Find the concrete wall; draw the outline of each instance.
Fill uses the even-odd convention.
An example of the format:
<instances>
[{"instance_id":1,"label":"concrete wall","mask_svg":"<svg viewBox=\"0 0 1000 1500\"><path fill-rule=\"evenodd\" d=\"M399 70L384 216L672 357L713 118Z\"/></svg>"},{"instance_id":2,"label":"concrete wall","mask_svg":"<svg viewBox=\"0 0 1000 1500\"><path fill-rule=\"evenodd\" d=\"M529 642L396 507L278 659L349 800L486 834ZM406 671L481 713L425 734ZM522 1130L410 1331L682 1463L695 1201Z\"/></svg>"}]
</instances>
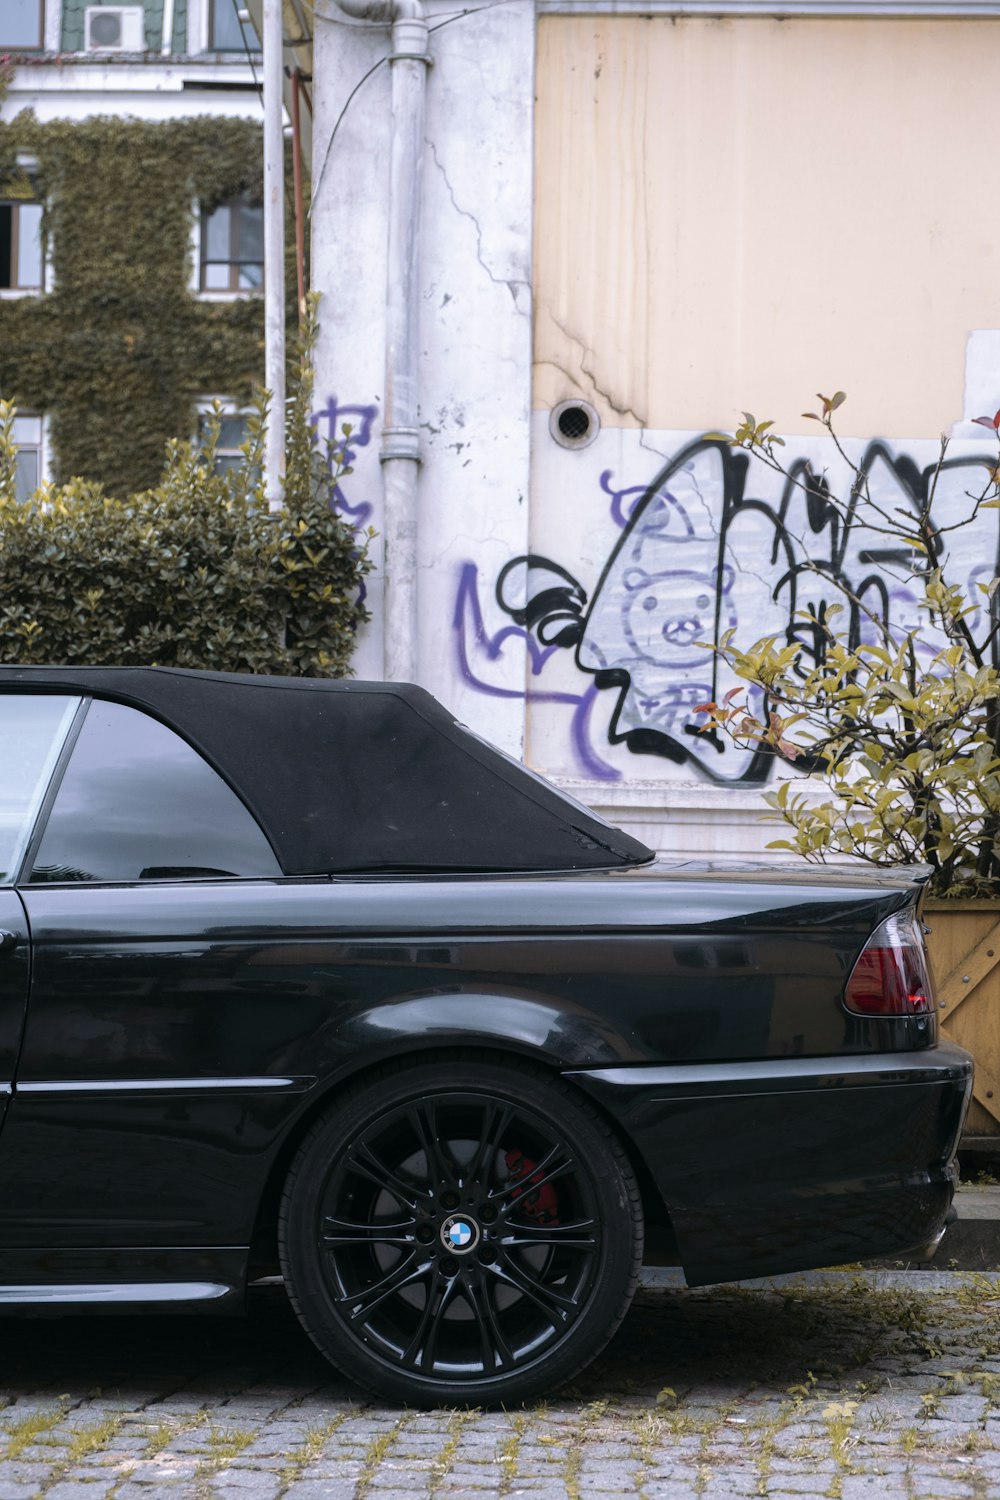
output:
<instances>
[{"instance_id":1,"label":"concrete wall","mask_svg":"<svg viewBox=\"0 0 1000 1500\"><path fill-rule=\"evenodd\" d=\"M420 275L421 297L422 464L419 527L420 680L454 711L517 755L522 747L525 644L515 638L492 656L493 679L485 696L470 685L454 628L462 569L470 563L491 575L527 546L530 438L533 3L517 0L500 7L482 7L457 17L451 3L430 4L434 64L428 78ZM316 28L313 221L313 285L322 294L316 388L323 435L338 434L345 419L356 427L350 443L356 471L343 488L353 518L379 526L381 482L377 439L385 370L384 323L390 88L387 30L345 19ZM361 642L355 667L361 676L381 676L380 578L368 586L375 619Z\"/></svg>"},{"instance_id":2,"label":"concrete wall","mask_svg":"<svg viewBox=\"0 0 1000 1500\"><path fill-rule=\"evenodd\" d=\"M732 423L746 405L775 419L783 433L809 430L799 416L823 381L849 391L845 432L906 438L935 434L960 416L968 332L1000 325L997 218L987 181L993 110L989 89L978 87L984 58L1000 52L1000 20L803 19L799 20L545 16L539 21L536 150L535 282L537 302L534 405L545 409L575 390L593 401L609 425L681 430Z\"/></svg>"},{"instance_id":3,"label":"concrete wall","mask_svg":"<svg viewBox=\"0 0 1000 1500\"><path fill-rule=\"evenodd\" d=\"M706 644L733 625L744 642L785 628L796 606L818 603L810 561L878 594L904 627L915 603L876 559L877 538L842 534L798 505L775 478L702 439L706 429L732 428L744 406L778 421L791 457L822 471L832 461L802 417L817 390L847 389L842 425L854 457L869 456L879 494L904 507L918 500L945 430L958 438L940 501L959 513L989 441L968 419L1000 405L1000 321L996 212L989 188L990 99L982 65L1000 40L998 19L677 17L653 2L646 13L555 14L552 2L517 1L449 20L444 4L431 4L435 66L430 73L422 246L422 472L420 512L420 679L468 722L647 838L672 852L756 852L773 832L761 823L760 762L692 738L695 706L730 685ZM317 387L328 427L352 411L357 472L343 486L350 513L379 525L378 429L382 379L389 78L385 64L387 30L343 22L318 29L313 267L324 298ZM586 400L600 429L590 445L570 450L552 438L550 410L564 400ZM970 589L997 565L997 512L989 512L957 561ZM369 591L377 618L359 646L359 673L380 675L379 581Z\"/></svg>"}]
</instances>

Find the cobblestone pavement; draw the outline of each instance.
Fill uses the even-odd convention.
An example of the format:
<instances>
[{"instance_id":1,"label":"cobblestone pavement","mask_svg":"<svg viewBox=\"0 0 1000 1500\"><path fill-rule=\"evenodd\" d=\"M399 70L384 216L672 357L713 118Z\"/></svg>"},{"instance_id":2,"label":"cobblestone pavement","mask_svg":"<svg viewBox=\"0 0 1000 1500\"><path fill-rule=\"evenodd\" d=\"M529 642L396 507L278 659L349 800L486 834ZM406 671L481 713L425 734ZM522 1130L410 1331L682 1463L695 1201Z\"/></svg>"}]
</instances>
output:
<instances>
[{"instance_id":1,"label":"cobblestone pavement","mask_svg":"<svg viewBox=\"0 0 1000 1500\"><path fill-rule=\"evenodd\" d=\"M659 1497L827 1496L1000 1497L1000 1279L983 1275L841 1275L763 1289L644 1290L606 1355L572 1388L533 1410L413 1412L370 1399L331 1372L299 1331L280 1296L273 1295L245 1321L178 1317L37 1319L5 1318L0 1326L0 1500L215 1500L412 1500L416 1497Z\"/></svg>"}]
</instances>

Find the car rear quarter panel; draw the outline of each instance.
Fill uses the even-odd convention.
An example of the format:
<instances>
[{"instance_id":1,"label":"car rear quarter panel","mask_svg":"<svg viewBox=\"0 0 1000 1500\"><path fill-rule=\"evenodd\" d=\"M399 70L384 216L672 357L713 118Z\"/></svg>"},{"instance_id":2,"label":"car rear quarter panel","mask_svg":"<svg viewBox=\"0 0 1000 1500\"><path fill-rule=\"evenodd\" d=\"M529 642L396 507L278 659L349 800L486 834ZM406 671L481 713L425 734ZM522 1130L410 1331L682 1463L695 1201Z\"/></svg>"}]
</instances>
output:
<instances>
[{"instance_id":1,"label":"car rear quarter panel","mask_svg":"<svg viewBox=\"0 0 1000 1500\"><path fill-rule=\"evenodd\" d=\"M23 891L34 944L32 994L14 1094L0 1147L0 1245L158 1245L248 1244L264 1183L282 1146L316 1102L335 1103L338 1089L366 1066L422 1048L480 1044L537 1057L560 1071L705 1062L865 1053L926 1045L933 1039L927 1023L877 1023L848 1015L840 1003L844 980L869 931L888 912L913 899L905 887L878 890L657 879L638 872L632 876L491 879L217 882L110 887L30 887Z\"/></svg>"}]
</instances>

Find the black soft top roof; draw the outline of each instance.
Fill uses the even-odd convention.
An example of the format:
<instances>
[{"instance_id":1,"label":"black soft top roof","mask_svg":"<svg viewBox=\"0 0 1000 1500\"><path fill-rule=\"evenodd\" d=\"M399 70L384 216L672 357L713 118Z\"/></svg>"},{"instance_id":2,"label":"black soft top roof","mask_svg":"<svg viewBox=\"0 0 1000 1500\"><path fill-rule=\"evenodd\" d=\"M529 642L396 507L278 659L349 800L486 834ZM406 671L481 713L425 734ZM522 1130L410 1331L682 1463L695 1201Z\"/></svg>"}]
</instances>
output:
<instances>
[{"instance_id":1,"label":"black soft top roof","mask_svg":"<svg viewBox=\"0 0 1000 1500\"><path fill-rule=\"evenodd\" d=\"M0 667L0 690L29 689L91 694L133 705L161 718L200 751L240 795L264 829L286 874L403 870L528 872L609 868L646 862L654 856L646 846L605 822L465 729L427 691L413 685L215 673L168 668Z\"/></svg>"}]
</instances>

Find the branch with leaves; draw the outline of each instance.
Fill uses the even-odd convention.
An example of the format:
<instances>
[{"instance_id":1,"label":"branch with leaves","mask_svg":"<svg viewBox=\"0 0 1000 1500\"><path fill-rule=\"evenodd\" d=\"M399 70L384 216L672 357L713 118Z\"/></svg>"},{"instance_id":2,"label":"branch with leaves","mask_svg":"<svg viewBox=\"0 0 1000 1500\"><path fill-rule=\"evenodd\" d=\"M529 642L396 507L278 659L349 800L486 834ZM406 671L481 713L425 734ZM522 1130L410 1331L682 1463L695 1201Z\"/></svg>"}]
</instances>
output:
<instances>
[{"instance_id":1,"label":"branch with leaves","mask_svg":"<svg viewBox=\"0 0 1000 1500\"><path fill-rule=\"evenodd\" d=\"M953 576L949 539L985 509L1000 508L1000 414L976 419L995 434L999 448L980 492L968 494L965 514L940 525L932 509L947 443L920 506L890 508L872 494L866 469L853 461L835 432L833 418L846 397L839 391L807 416L824 426L849 470L849 494L829 501L843 516L898 543L898 554L912 559L904 580L918 600L921 623L904 631L882 616L841 577L822 576L841 594L842 602L798 613L785 638L770 636L744 649L729 631L718 650L743 682L720 702L702 705L706 730L722 730L740 744L770 749L776 757L821 779L826 794L789 779L764 796L789 833L768 845L819 862L850 856L878 865L921 862L932 866L931 889L938 895L1000 895L1000 615L997 578L977 583L975 598ZM729 440L798 484L804 481L783 464L771 426L744 412L744 422Z\"/></svg>"}]
</instances>

